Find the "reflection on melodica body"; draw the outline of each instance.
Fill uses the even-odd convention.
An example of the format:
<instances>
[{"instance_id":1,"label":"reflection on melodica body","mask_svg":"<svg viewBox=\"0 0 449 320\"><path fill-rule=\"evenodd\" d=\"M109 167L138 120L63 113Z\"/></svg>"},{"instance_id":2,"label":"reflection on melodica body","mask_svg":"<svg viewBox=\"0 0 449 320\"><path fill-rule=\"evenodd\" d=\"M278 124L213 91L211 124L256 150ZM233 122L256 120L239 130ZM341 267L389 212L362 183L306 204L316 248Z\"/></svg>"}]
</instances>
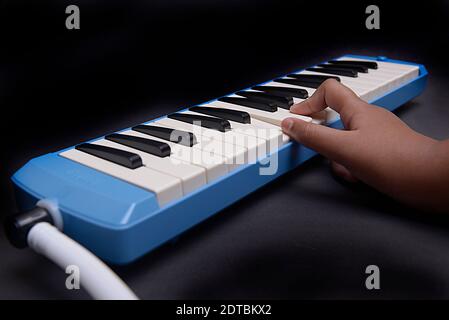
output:
<instances>
[{"instance_id":1,"label":"reflection on melodica body","mask_svg":"<svg viewBox=\"0 0 449 320\"><path fill-rule=\"evenodd\" d=\"M114 188L127 188L129 193L138 193L152 204L146 208L135 209L139 202L134 195L122 202L124 212L115 211L117 216L113 219L94 212L98 205L85 205L82 209L69 207L75 205L72 201L63 208L64 214L71 217L83 215L83 222L69 230L75 239L79 233L77 229L84 224L96 225L92 230L121 228L128 231L139 226L138 221L147 221L134 231L136 236L123 232L114 241L121 245L120 249L108 248L92 235L83 234L77 237L95 252L107 260L119 263L126 263L154 248L316 154L291 142L279 127L284 118L293 117L323 125L341 126L338 115L329 108L313 117L297 115L289 112L289 107L310 97L321 83L330 78L336 79L351 89L365 101L377 103L392 110L420 93L423 88L427 73L423 66L380 58L345 56L273 80L200 105L195 106L76 146L52 155L65 167L75 165L83 168L82 179L93 179L93 184L103 179L114 182ZM93 196L103 195L100 201L116 197L118 189L109 194L106 181L102 181ZM22 192L31 193L29 188L23 186L31 179L20 176L20 169L13 180ZM269 164L275 157L277 166L270 176L264 177L259 168ZM34 189L34 201L43 197L54 198L61 205L61 200L55 192L44 193ZM74 197L88 192L77 186L68 191ZM52 173L51 166L41 163L47 173L60 176L60 172ZM71 184L71 178L62 177L58 183ZM109 230L103 234L109 240L115 233ZM141 233L150 231L154 233L142 238ZM228 195L224 196L219 192L225 190ZM231 187L231 180L237 184ZM240 187L242 195L237 195ZM132 198L131 203L124 203ZM140 240L148 242L143 245Z\"/></svg>"}]
</instances>

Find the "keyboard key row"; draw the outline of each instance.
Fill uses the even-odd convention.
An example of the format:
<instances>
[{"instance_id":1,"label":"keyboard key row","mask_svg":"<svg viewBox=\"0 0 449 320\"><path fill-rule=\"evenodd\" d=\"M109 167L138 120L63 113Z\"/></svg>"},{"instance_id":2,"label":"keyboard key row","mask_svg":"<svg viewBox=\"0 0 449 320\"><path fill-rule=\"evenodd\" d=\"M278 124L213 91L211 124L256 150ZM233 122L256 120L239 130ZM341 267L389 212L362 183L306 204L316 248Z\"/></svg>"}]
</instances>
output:
<instances>
[{"instance_id":1,"label":"keyboard key row","mask_svg":"<svg viewBox=\"0 0 449 320\"><path fill-rule=\"evenodd\" d=\"M364 100L369 101L397 87L418 75L419 71L417 67L383 62L366 61L350 57L344 57L256 86L199 106L195 106L149 123L138 125L129 130L107 136L89 144L82 144L70 150L62 152L60 155L155 193L161 206L192 192L224 176L245 164L252 163L277 150L290 140L280 129L281 121L290 116L307 122L323 123L338 119L338 114L329 108L319 115L303 116L290 113L288 109L295 103L303 101L312 95L316 89L327 79L334 79L349 87Z\"/></svg>"}]
</instances>

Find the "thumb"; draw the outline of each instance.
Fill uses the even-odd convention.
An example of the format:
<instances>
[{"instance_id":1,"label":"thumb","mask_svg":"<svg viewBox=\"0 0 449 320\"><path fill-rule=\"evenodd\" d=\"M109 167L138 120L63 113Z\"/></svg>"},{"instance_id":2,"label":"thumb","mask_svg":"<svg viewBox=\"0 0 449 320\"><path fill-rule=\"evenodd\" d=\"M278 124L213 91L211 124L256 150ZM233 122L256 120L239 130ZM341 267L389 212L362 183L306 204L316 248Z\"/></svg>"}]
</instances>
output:
<instances>
[{"instance_id":1,"label":"thumb","mask_svg":"<svg viewBox=\"0 0 449 320\"><path fill-rule=\"evenodd\" d=\"M341 163L345 163L347 159L351 159L355 148L354 139L354 132L330 128L325 126L312 123L293 118L287 118L282 121L281 125L283 132L301 144L314 150L330 159Z\"/></svg>"}]
</instances>

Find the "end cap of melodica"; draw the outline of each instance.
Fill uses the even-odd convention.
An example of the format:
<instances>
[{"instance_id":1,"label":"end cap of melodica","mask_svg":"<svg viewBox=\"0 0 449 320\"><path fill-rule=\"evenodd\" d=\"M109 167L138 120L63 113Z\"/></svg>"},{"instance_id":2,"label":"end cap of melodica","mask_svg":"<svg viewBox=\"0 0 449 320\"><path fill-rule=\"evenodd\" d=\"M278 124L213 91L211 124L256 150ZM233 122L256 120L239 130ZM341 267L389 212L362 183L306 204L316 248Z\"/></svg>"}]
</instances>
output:
<instances>
[{"instance_id":1,"label":"end cap of melodica","mask_svg":"<svg viewBox=\"0 0 449 320\"><path fill-rule=\"evenodd\" d=\"M43 222L47 222L53 225L53 220L51 216L47 210L40 207L36 207L28 211L16 214L11 215L6 218L4 224L5 232L8 239L12 245L18 248L24 248L28 246L27 238L28 234L32 227L38 223Z\"/></svg>"}]
</instances>

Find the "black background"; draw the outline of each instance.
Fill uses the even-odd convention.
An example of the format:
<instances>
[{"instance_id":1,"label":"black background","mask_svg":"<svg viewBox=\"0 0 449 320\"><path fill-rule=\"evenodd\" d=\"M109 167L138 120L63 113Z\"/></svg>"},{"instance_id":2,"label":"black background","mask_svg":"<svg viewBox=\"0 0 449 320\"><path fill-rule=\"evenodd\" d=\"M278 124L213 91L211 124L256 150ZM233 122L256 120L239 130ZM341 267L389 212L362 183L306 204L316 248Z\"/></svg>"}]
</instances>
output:
<instances>
[{"instance_id":1,"label":"black background","mask_svg":"<svg viewBox=\"0 0 449 320\"><path fill-rule=\"evenodd\" d=\"M427 93L399 111L399 115L415 129L440 139L449 137L449 115L445 108L449 49L449 5L448 1L402 2L376 2L381 11L381 30L365 29L365 8L371 2L319 1L208 1L204 0L174 1L28 1L0 1L0 103L2 116L1 189L3 215L16 211L9 177L31 158L88 140L248 86L347 53L385 56L425 64L431 75ZM266 298L449 297L449 272L445 271L449 241L446 218L411 211L369 189L353 190L332 180L323 159L318 158L237 204L188 234L175 246L166 246L129 267L117 270L143 298ZM85 297L84 293L68 292L62 288L64 277L42 259L25 251L19 252L9 248L1 234L0 297L24 298ZM375 295L363 289L364 266L377 261L385 266L390 286ZM65 6L75 4L81 8L81 30L65 29ZM34 274L37 267L41 276Z\"/></svg>"}]
</instances>

